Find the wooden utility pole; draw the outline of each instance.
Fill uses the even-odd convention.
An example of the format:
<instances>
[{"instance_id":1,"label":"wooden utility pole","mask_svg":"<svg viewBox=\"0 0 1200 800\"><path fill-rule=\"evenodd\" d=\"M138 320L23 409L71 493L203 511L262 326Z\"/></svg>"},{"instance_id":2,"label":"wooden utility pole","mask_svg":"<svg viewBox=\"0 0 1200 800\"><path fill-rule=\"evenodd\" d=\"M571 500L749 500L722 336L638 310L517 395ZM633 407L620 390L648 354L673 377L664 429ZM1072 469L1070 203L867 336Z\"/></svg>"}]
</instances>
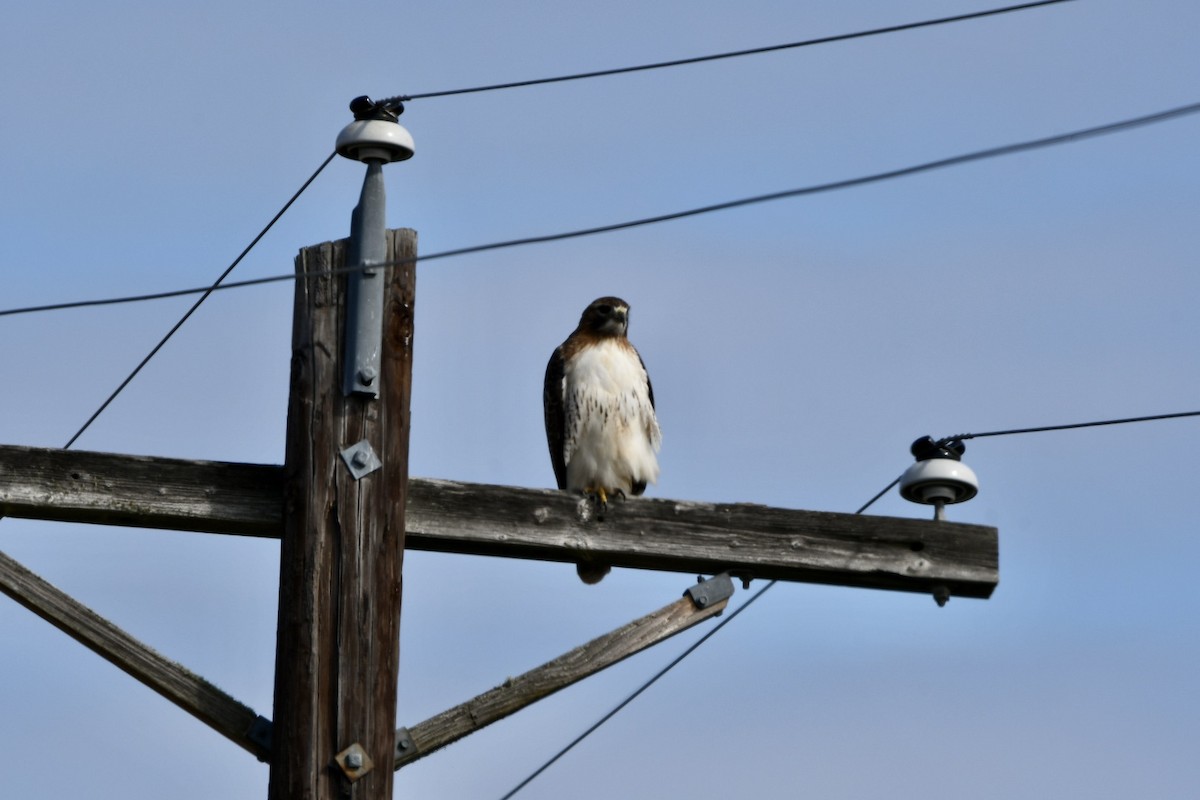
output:
<instances>
[{"instance_id":1,"label":"wooden utility pole","mask_svg":"<svg viewBox=\"0 0 1200 800\"><path fill-rule=\"evenodd\" d=\"M356 120L338 136L338 153L368 164L362 199L353 216L351 239L307 248L298 257L287 439L283 467L0 446L0 516L282 538L274 716L271 721L182 666L169 661L0 552L0 593L7 594L271 766L269 800L391 800L393 771L637 652L720 613L733 591L730 575L932 593L942 604L948 596L989 597L998 580L998 531L985 526L724 504L642 499L618 504L601 519L586 499L556 491L408 478L416 238L413 230L384 230L382 164L412 157L412 139L395 120L401 109L359 98L350 105ZM613 566L723 575L690 587L682 599L410 728L396 727L403 552L406 548L575 563L594 559Z\"/></svg>"},{"instance_id":2,"label":"wooden utility pole","mask_svg":"<svg viewBox=\"0 0 1200 800\"><path fill-rule=\"evenodd\" d=\"M347 275L337 273L346 263L345 242L328 243L303 250L295 265L298 271L285 471L284 510L270 794L272 800L330 800L345 797L391 799L394 750L412 357L415 232L388 231L388 260L399 266L376 272L374 279L387 282L378 398L342 392Z\"/></svg>"}]
</instances>

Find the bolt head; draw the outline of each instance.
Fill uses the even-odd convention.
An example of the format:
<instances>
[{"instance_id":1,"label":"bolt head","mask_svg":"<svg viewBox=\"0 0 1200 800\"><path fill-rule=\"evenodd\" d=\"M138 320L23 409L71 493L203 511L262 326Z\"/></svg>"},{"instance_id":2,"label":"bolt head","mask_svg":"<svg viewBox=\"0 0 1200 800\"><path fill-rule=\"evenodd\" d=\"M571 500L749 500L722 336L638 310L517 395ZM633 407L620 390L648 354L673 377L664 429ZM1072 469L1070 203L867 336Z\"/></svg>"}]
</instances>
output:
<instances>
[{"instance_id":1,"label":"bolt head","mask_svg":"<svg viewBox=\"0 0 1200 800\"><path fill-rule=\"evenodd\" d=\"M363 765L363 759L362 754L355 752L345 755L345 764L347 768L354 770L361 769Z\"/></svg>"},{"instance_id":2,"label":"bolt head","mask_svg":"<svg viewBox=\"0 0 1200 800\"><path fill-rule=\"evenodd\" d=\"M351 461L354 466L360 468L365 467L369 462L369 456L364 450L357 450L351 458Z\"/></svg>"},{"instance_id":3,"label":"bolt head","mask_svg":"<svg viewBox=\"0 0 1200 800\"><path fill-rule=\"evenodd\" d=\"M358 375L360 382L364 385L371 385L377 377L377 371L372 367L365 367L359 370Z\"/></svg>"}]
</instances>

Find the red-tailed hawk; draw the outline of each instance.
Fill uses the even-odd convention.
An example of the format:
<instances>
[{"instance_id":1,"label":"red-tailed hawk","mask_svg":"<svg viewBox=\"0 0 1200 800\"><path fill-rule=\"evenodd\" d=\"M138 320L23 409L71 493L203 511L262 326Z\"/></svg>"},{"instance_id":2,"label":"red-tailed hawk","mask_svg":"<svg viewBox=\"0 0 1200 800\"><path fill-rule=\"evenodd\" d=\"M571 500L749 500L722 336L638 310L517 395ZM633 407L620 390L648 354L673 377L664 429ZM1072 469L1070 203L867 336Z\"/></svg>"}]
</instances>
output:
<instances>
[{"instance_id":1,"label":"red-tailed hawk","mask_svg":"<svg viewBox=\"0 0 1200 800\"><path fill-rule=\"evenodd\" d=\"M544 415L549 448L558 489L594 495L603 511L610 495L641 496L648 483L656 482L659 472L656 454L662 438L655 413L653 389L642 359L627 337L629 305L617 297L603 297L592 302L585 310L575 331L554 351L547 366L544 385ZM588 583L598 582L608 571L608 565L578 564L579 575Z\"/></svg>"}]
</instances>

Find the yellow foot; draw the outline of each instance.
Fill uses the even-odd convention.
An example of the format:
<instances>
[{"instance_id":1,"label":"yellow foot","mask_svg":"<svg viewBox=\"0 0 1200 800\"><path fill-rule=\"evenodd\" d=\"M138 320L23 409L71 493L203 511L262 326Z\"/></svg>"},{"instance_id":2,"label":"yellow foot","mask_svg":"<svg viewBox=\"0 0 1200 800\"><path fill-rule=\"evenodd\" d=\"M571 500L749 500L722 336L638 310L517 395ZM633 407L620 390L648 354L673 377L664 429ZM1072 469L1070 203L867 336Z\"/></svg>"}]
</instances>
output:
<instances>
[{"instance_id":1,"label":"yellow foot","mask_svg":"<svg viewBox=\"0 0 1200 800\"><path fill-rule=\"evenodd\" d=\"M602 487L586 487L582 492L587 496L591 498L596 506L597 513L601 516L607 511L608 505L608 496L606 490Z\"/></svg>"}]
</instances>

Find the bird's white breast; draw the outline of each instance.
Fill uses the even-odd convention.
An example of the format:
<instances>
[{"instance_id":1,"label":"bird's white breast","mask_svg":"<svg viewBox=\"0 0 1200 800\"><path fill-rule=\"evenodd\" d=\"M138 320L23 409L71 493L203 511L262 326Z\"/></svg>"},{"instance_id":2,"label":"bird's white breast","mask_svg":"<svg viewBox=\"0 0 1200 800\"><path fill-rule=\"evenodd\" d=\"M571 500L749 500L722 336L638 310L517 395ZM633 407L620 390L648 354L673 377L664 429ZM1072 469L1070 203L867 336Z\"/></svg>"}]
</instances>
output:
<instances>
[{"instance_id":1,"label":"bird's white breast","mask_svg":"<svg viewBox=\"0 0 1200 800\"><path fill-rule=\"evenodd\" d=\"M582 349L565 365L563 386L566 423L564 455L567 466L567 488L574 491L599 488L629 492L634 482L655 483L659 470L656 454L661 441L661 434L650 399L648 378L635 350L625 342L613 338Z\"/></svg>"}]
</instances>

